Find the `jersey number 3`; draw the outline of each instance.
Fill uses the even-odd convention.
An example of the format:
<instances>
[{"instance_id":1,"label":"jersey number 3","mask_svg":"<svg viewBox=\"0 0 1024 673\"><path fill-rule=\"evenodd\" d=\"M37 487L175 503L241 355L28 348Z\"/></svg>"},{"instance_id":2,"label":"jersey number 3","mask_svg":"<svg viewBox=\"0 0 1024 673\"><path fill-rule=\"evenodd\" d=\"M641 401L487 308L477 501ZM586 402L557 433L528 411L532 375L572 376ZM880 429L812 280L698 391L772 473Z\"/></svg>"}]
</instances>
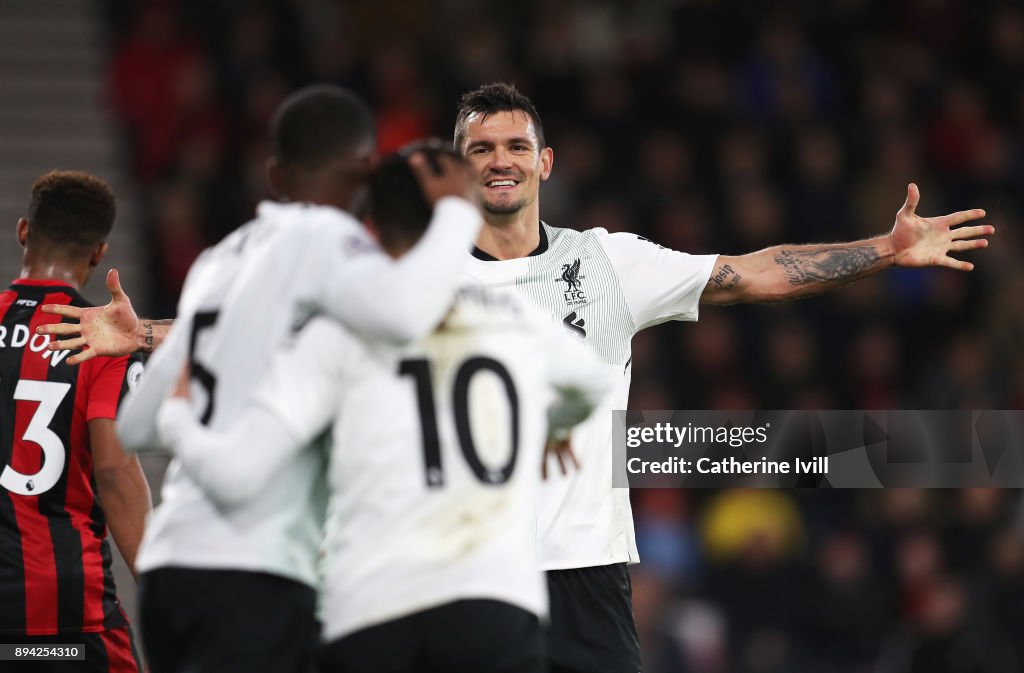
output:
<instances>
[{"instance_id":1,"label":"jersey number 3","mask_svg":"<svg viewBox=\"0 0 1024 673\"><path fill-rule=\"evenodd\" d=\"M463 362L457 370L454 384L452 405L456 430L461 451L474 475L484 484L499 485L508 481L514 469L518 451L519 429L519 413L518 398L513 381L507 369L498 361L488 357L472 357ZM483 464L477 452L472 433L469 410L469 389L472 378L480 371L489 371L497 375L504 385L510 407L511 453L506 464L498 468L491 468ZM422 435L427 486L431 488L444 486L444 473L441 461L440 441L438 431L431 370L429 360L420 358L400 361L399 374L412 376L415 381Z\"/></svg>"},{"instance_id":2,"label":"jersey number 3","mask_svg":"<svg viewBox=\"0 0 1024 673\"><path fill-rule=\"evenodd\" d=\"M53 488L60 479L66 460L66 449L60 437L48 426L71 387L69 383L48 382L23 379L18 381L13 396L15 400L38 402L38 406L30 419L21 440L34 443L39 446L42 452L42 468L37 472L30 475L22 474L9 465L5 465L0 477L0 486L13 493L28 496L39 495Z\"/></svg>"}]
</instances>

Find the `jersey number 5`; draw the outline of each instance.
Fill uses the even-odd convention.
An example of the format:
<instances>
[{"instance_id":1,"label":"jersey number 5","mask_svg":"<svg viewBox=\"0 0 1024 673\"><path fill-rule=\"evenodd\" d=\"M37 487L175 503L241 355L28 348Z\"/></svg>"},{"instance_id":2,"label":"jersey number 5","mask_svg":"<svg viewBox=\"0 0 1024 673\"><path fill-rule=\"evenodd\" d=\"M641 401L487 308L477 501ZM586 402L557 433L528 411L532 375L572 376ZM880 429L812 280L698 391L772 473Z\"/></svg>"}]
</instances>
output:
<instances>
[{"instance_id":1,"label":"jersey number 5","mask_svg":"<svg viewBox=\"0 0 1024 673\"><path fill-rule=\"evenodd\" d=\"M214 395L216 384L216 379L212 372L196 359L195 351L199 331L214 326L219 316L219 311L207 311L205 312L198 312L194 315L189 345L189 363L191 378L199 382L207 396L206 406L199 420L204 425L208 424L214 410Z\"/></svg>"},{"instance_id":2,"label":"jersey number 5","mask_svg":"<svg viewBox=\"0 0 1024 673\"><path fill-rule=\"evenodd\" d=\"M513 471L518 454L519 422L518 399L513 380L505 367L498 361L485 357L473 357L464 361L457 370L454 384L452 405L456 430L461 451L475 476L483 483L497 485L507 482ZM488 468L480 459L473 440L469 411L469 389L472 378L480 371L491 371L503 382L510 407L511 453L506 464L499 468ZM444 473L442 465L431 369L428 359L408 359L400 362L399 375L411 375L415 381L423 443L427 485L431 488L444 486Z\"/></svg>"},{"instance_id":3,"label":"jersey number 5","mask_svg":"<svg viewBox=\"0 0 1024 673\"><path fill-rule=\"evenodd\" d=\"M0 486L11 492L26 496L39 495L53 488L61 477L66 459L66 450L61 438L48 426L71 387L70 383L64 383L28 380L18 380L13 396L15 400L32 401L39 403L26 428L22 440L37 444L42 451L43 460L41 469L34 474L25 475L6 464L0 477Z\"/></svg>"}]
</instances>

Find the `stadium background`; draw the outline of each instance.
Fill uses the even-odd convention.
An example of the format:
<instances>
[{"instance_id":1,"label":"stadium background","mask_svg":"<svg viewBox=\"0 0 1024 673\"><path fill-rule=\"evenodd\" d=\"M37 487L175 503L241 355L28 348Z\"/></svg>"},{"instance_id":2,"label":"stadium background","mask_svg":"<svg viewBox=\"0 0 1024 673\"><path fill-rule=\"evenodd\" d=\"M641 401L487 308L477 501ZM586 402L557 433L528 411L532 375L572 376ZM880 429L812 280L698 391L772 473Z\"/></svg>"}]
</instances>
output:
<instances>
[{"instance_id":1,"label":"stadium background","mask_svg":"<svg viewBox=\"0 0 1024 673\"><path fill-rule=\"evenodd\" d=\"M1024 191L1024 11L1018 2L936 0L795 2L684 0L510 3L289 0L273 1L1 0L0 22L0 210L11 228L0 250L0 270L12 279L20 266L13 230L35 175L54 167L91 170L111 181L122 203L111 254L140 313L169 317L187 268L197 252L248 219L264 194L265 124L274 105L294 87L316 81L340 83L365 94L377 112L383 151L425 134L449 137L459 94L491 79L513 79L538 105L556 158L553 178L542 188L542 217L553 225L636 232L683 251L739 253L782 242L820 242L863 237L887 231L912 179L922 187L922 215L983 206L999 232L971 275L942 270L891 271L822 298L776 306L703 308L700 323L663 325L634 339L632 409L851 408L1021 408L1024 403L1024 272L1020 223ZM1016 491L650 491L633 493L642 564L634 569L634 601L648 673L931 671L1024 671L1024 553ZM85 294L106 302L100 276ZM147 468L158 482L161 460L148 459ZM121 578L121 593L132 604L131 581Z\"/></svg>"}]
</instances>

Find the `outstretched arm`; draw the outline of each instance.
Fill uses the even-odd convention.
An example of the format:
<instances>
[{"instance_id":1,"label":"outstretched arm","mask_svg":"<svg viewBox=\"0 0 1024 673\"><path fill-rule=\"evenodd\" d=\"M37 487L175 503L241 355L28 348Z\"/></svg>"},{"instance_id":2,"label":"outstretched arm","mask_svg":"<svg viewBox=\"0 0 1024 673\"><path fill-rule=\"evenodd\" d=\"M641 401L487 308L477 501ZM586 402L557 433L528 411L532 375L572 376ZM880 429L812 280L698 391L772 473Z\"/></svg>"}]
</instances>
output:
<instances>
[{"instance_id":1,"label":"outstretched arm","mask_svg":"<svg viewBox=\"0 0 1024 673\"><path fill-rule=\"evenodd\" d=\"M172 320L139 319L132 307L130 299L120 286L117 269L112 269L108 272L106 283L112 299L106 306L85 308L66 305L47 304L42 307L43 312L78 320L78 323L51 323L37 328L37 334L70 337L62 340L52 340L48 345L49 350L83 350L67 360L68 365L76 365L97 356L124 356L138 351L150 353L161 343L173 324Z\"/></svg>"},{"instance_id":2,"label":"outstretched arm","mask_svg":"<svg viewBox=\"0 0 1024 673\"><path fill-rule=\"evenodd\" d=\"M781 301L822 293L893 266L916 267L941 266L964 271L973 270L973 264L950 257L950 253L986 247L989 241L983 237L994 233L994 227L988 225L958 226L985 217L985 210L975 209L932 218L922 218L915 213L920 197L917 186L912 183L908 186L907 200L897 215L894 227L889 234L851 243L811 245L783 245L740 256L720 256L701 297L702 302L714 304Z\"/></svg>"}]
</instances>

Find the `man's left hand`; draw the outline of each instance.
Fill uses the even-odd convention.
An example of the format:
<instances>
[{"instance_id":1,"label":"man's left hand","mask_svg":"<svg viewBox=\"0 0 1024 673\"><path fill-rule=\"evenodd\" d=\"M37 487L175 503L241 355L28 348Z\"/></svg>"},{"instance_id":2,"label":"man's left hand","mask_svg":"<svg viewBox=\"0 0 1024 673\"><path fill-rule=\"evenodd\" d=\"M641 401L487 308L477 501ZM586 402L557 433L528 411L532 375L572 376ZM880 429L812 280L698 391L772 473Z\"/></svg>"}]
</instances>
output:
<instances>
[{"instance_id":1,"label":"man's left hand","mask_svg":"<svg viewBox=\"0 0 1024 673\"><path fill-rule=\"evenodd\" d=\"M965 223L985 217L986 213L981 209L962 211L938 217L923 218L914 213L921 197L917 185L910 182L905 203L898 213L894 227L889 236L892 247L893 260L896 265L910 267L943 266L957 270L972 271L974 264L953 258L949 253L988 247L988 240L981 237L993 234L996 230L990 225L958 227Z\"/></svg>"}]
</instances>

